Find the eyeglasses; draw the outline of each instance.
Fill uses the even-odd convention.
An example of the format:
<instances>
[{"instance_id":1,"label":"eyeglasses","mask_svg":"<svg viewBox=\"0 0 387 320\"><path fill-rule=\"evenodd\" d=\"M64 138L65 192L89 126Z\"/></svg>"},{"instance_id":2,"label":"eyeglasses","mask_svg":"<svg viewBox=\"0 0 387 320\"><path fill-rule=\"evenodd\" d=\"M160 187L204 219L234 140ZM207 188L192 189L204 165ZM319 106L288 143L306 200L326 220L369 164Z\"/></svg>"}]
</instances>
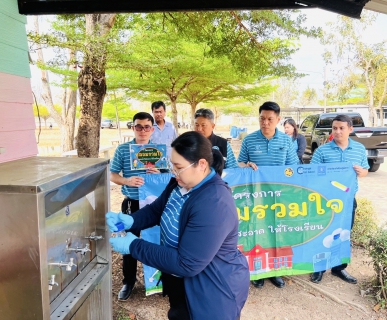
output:
<instances>
[{"instance_id":1,"label":"eyeglasses","mask_svg":"<svg viewBox=\"0 0 387 320\"><path fill-rule=\"evenodd\" d=\"M173 166L169 161L168 163L168 168L171 172L171 173L177 177L179 177L180 174L187 169L195 164L197 163L195 162L192 163L186 167L181 169L182 170L177 170L173 168Z\"/></svg>"},{"instance_id":2,"label":"eyeglasses","mask_svg":"<svg viewBox=\"0 0 387 320\"><path fill-rule=\"evenodd\" d=\"M151 126L142 126L138 124L139 125L135 125L134 127L136 131L140 132L144 130L146 132L150 132L152 128Z\"/></svg>"}]
</instances>

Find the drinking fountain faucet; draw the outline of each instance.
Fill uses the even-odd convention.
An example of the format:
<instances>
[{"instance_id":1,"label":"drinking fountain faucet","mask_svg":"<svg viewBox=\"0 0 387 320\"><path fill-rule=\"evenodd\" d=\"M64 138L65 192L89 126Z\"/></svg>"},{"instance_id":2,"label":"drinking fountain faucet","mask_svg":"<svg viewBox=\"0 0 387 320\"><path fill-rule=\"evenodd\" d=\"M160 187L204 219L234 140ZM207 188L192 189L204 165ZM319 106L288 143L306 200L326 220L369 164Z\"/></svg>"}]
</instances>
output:
<instances>
[{"instance_id":1,"label":"drinking fountain faucet","mask_svg":"<svg viewBox=\"0 0 387 320\"><path fill-rule=\"evenodd\" d=\"M67 246L67 251L73 251L77 253L82 253L80 254L84 255L88 252L92 252L91 251L89 247L89 244L86 244L84 248L78 248L80 247L75 248L71 248Z\"/></svg>"},{"instance_id":2,"label":"drinking fountain faucet","mask_svg":"<svg viewBox=\"0 0 387 320\"><path fill-rule=\"evenodd\" d=\"M49 290L52 290L54 285L58 286L58 284L59 283L55 282L55 275L51 275L51 278L48 283L49 287Z\"/></svg>"},{"instance_id":3,"label":"drinking fountain faucet","mask_svg":"<svg viewBox=\"0 0 387 320\"><path fill-rule=\"evenodd\" d=\"M77 266L76 265L74 262L74 258L70 258L70 261L67 263L61 261L59 262L49 263L49 265L61 267L65 267L66 269L66 271L71 271L73 266Z\"/></svg>"},{"instance_id":4,"label":"drinking fountain faucet","mask_svg":"<svg viewBox=\"0 0 387 320\"><path fill-rule=\"evenodd\" d=\"M94 231L90 236L84 237L86 239L93 240L95 241L104 239L103 236L98 236L94 234Z\"/></svg>"}]
</instances>

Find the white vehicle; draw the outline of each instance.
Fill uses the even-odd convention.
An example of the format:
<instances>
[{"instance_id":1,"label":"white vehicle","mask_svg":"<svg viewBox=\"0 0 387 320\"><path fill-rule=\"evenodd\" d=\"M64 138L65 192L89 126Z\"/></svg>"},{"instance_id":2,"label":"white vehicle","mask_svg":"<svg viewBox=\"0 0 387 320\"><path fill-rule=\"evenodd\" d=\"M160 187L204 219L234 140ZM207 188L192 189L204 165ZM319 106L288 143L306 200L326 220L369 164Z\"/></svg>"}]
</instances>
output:
<instances>
[{"instance_id":1,"label":"white vehicle","mask_svg":"<svg viewBox=\"0 0 387 320\"><path fill-rule=\"evenodd\" d=\"M113 120L109 119L105 119L101 121L101 129L108 128L110 129L115 128L117 127L115 122Z\"/></svg>"}]
</instances>

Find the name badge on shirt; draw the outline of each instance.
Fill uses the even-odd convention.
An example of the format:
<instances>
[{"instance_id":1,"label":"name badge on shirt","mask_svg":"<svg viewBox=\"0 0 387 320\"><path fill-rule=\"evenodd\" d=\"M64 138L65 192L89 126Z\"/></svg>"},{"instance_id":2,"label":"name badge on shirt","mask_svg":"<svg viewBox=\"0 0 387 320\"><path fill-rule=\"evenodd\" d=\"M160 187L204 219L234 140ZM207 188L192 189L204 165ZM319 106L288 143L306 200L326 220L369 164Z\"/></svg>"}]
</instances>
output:
<instances>
[{"instance_id":1,"label":"name badge on shirt","mask_svg":"<svg viewBox=\"0 0 387 320\"><path fill-rule=\"evenodd\" d=\"M260 154L263 153L263 152L260 147L261 146L255 146L253 149L252 153L256 154Z\"/></svg>"}]
</instances>

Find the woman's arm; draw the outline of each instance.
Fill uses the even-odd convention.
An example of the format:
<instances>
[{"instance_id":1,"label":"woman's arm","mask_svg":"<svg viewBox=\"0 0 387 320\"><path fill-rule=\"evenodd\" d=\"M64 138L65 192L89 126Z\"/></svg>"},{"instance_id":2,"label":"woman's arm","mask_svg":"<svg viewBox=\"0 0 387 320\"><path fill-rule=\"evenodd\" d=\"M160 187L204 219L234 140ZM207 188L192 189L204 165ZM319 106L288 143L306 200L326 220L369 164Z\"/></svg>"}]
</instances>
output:
<instances>
[{"instance_id":1,"label":"woman's arm","mask_svg":"<svg viewBox=\"0 0 387 320\"><path fill-rule=\"evenodd\" d=\"M189 210L189 218L179 242L178 249L166 247L150 243L140 239L133 241L130 247L130 252L134 258L146 264L164 272L184 277L191 277L201 272L214 258L223 244L233 249L237 243L237 215L235 205L231 195L225 187L218 187L211 185L212 196L208 196L209 190L201 190L200 197L195 197L186 209ZM227 237L235 231L235 237ZM219 192L219 188L224 189ZM231 242L227 244L225 240Z\"/></svg>"},{"instance_id":2,"label":"woman's arm","mask_svg":"<svg viewBox=\"0 0 387 320\"><path fill-rule=\"evenodd\" d=\"M297 139L298 147L297 154L300 160L301 160L306 148L306 140L304 136L300 134L298 134Z\"/></svg>"},{"instance_id":3,"label":"woman's arm","mask_svg":"<svg viewBox=\"0 0 387 320\"><path fill-rule=\"evenodd\" d=\"M137 211L132 214L134 221L132 226L130 230L135 233L139 233L140 231L154 226L159 225L162 213L167 202L170 194L173 189L176 185L176 179L171 179L167 186L162 193L156 200Z\"/></svg>"}]
</instances>

